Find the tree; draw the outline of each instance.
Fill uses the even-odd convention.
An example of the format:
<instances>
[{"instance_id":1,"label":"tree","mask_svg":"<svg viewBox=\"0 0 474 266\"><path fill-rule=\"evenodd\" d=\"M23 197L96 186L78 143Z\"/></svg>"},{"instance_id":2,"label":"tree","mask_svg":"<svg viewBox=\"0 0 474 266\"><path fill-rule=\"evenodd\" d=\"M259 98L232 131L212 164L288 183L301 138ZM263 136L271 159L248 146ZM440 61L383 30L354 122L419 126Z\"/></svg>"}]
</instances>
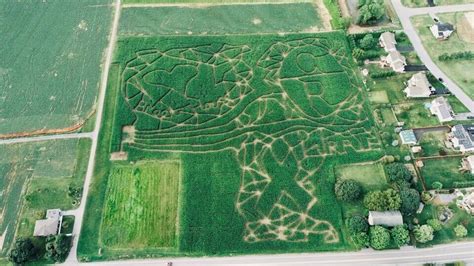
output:
<instances>
[{"instance_id":1,"label":"tree","mask_svg":"<svg viewBox=\"0 0 474 266\"><path fill-rule=\"evenodd\" d=\"M460 238L462 237L466 237L468 233L467 229L462 225L460 224L458 225L454 228L455 235Z\"/></svg>"},{"instance_id":2,"label":"tree","mask_svg":"<svg viewBox=\"0 0 474 266\"><path fill-rule=\"evenodd\" d=\"M390 243L390 235L389 230L381 226L375 226L370 228L370 244L373 248L378 250L386 248Z\"/></svg>"},{"instance_id":3,"label":"tree","mask_svg":"<svg viewBox=\"0 0 474 266\"><path fill-rule=\"evenodd\" d=\"M368 247L370 243L369 236L366 232L360 232L358 233L352 234L351 237L355 245L360 248Z\"/></svg>"},{"instance_id":4,"label":"tree","mask_svg":"<svg viewBox=\"0 0 474 266\"><path fill-rule=\"evenodd\" d=\"M409 189L405 188L400 191L401 204L400 209L400 211L405 215L409 215L413 214L418 210L420 203L420 195L418 191L414 189Z\"/></svg>"},{"instance_id":5,"label":"tree","mask_svg":"<svg viewBox=\"0 0 474 266\"><path fill-rule=\"evenodd\" d=\"M383 192L384 196L385 205L386 210L399 210L401 206L401 200L399 192L395 190L390 188L391 189L388 189Z\"/></svg>"},{"instance_id":6,"label":"tree","mask_svg":"<svg viewBox=\"0 0 474 266\"><path fill-rule=\"evenodd\" d=\"M349 202L356 200L360 198L362 193L362 189L359 183L353 180L347 179L349 180L338 180L335 185L335 193L337 198L342 201Z\"/></svg>"},{"instance_id":7,"label":"tree","mask_svg":"<svg viewBox=\"0 0 474 266\"><path fill-rule=\"evenodd\" d=\"M390 233L393 240L396 246L399 247L403 246L407 244L408 244L410 238L409 236L409 232L405 225L398 225L391 229Z\"/></svg>"},{"instance_id":8,"label":"tree","mask_svg":"<svg viewBox=\"0 0 474 266\"><path fill-rule=\"evenodd\" d=\"M433 228L429 225L424 225L418 226L420 225L416 226L415 227L413 231L416 240L421 243L425 243L432 240L434 236L434 232Z\"/></svg>"},{"instance_id":9,"label":"tree","mask_svg":"<svg viewBox=\"0 0 474 266\"><path fill-rule=\"evenodd\" d=\"M381 0L365 0L359 2L359 14L356 20L356 23L360 25L372 24L376 22L382 18L384 16L385 12L384 2Z\"/></svg>"},{"instance_id":10,"label":"tree","mask_svg":"<svg viewBox=\"0 0 474 266\"><path fill-rule=\"evenodd\" d=\"M443 184L441 182L437 181L433 182L432 185L433 189L440 190L443 188Z\"/></svg>"},{"instance_id":11,"label":"tree","mask_svg":"<svg viewBox=\"0 0 474 266\"><path fill-rule=\"evenodd\" d=\"M347 225L348 229L351 234L354 234L362 232L367 232L369 227L367 221L364 217L358 215L350 217L347 221Z\"/></svg>"},{"instance_id":12,"label":"tree","mask_svg":"<svg viewBox=\"0 0 474 266\"><path fill-rule=\"evenodd\" d=\"M372 211L381 211L385 210L384 195L382 191L376 190L377 191L372 191L366 194L364 198L364 206L368 209Z\"/></svg>"},{"instance_id":13,"label":"tree","mask_svg":"<svg viewBox=\"0 0 474 266\"><path fill-rule=\"evenodd\" d=\"M54 236L49 236L46 240L46 252L45 257L52 260L56 262L60 262L64 261L69 253L71 246L71 238L63 234L58 235Z\"/></svg>"},{"instance_id":14,"label":"tree","mask_svg":"<svg viewBox=\"0 0 474 266\"><path fill-rule=\"evenodd\" d=\"M372 34L367 34L359 41L359 45L362 49L367 50L369 50L375 48L377 44L377 40L374 38Z\"/></svg>"},{"instance_id":15,"label":"tree","mask_svg":"<svg viewBox=\"0 0 474 266\"><path fill-rule=\"evenodd\" d=\"M9 254L9 260L15 264L23 264L34 258L37 254L37 250L30 238L18 238L15 242L13 247Z\"/></svg>"},{"instance_id":16,"label":"tree","mask_svg":"<svg viewBox=\"0 0 474 266\"><path fill-rule=\"evenodd\" d=\"M412 176L410 172L405 166L403 163L393 163L386 165L385 168L388 178L391 182L396 182L401 180L402 181L411 182L412 178Z\"/></svg>"},{"instance_id":17,"label":"tree","mask_svg":"<svg viewBox=\"0 0 474 266\"><path fill-rule=\"evenodd\" d=\"M433 229L435 231L440 231L442 229L442 225L440 221L437 219L430 219L426 221L428 225L430 225Z\"/></svg>"}]
</instances>

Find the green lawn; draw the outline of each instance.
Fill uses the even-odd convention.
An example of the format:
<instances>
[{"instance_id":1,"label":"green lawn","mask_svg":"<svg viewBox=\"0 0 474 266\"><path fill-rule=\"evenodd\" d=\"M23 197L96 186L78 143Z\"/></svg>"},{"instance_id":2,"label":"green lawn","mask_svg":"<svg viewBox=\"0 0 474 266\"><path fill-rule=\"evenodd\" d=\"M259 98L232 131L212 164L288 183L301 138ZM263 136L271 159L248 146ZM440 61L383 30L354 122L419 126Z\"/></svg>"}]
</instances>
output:
<instances>
[{"instance_id":1,"label":"green lawn","mask_svg":"<svg viewBox=\"0 0 474 266\"><path fill-rule=\"evenodd\" d=\"M423 150L421 155L425 157L430 156L436 156L446 154L453 154L456 152L452 149L446 147L444 143L446 141L447 137L447 133L439 131L440 132L432 132L424 133L419 141L419 143Z\"/></svg>"},{"instance_id":2,"label":"green lawn","mask_svg":"<svg viewBox=\"0 0 474 266\"><path fill-rule=\"evenodd\" d=\"M266 33L289 32L312 31L325 30L320 16L312 3L296 3L294 4L270 4L248 5L232 5L212 6L196 8L184 7L137 8L123 8L121 15L119 32L121 36L153 35L208 35L258 33Z\"/></svg>"},{"instance_id":3,"label":"green lawn","mask_svg":"<svg viewBox=\"0 0 474 266\"><path fill-rule=\"evenodd\" d=\"M469 109L460 102L456 97L451 95L451 96L446 97L453 110L455 114L460 113L469 112Z\"/></svg>"},{"instance_id":4,"label":"green lawn","mask_svg":"<svg viewBox=\"0 0 474 266\"><path fill-rule=\"evenodd\" d=\"M141 4L146 3L165 3L163 4L170 3L178 3L201 4L215 4L238 3L255 3L255 0L123 0L122 3L125 4L132 4L137 3ZM311 0L258 0L259 3L276 3L285 2L283 3L293 2L297 3L304 2L311 2Z\"/></svg>"},{"instance_id":5,"label":"green lawn","mask_svg":"<svg viewBox=\"0 0 474 266\"><path fill-rule=\"evenodd\" d=\"M336 166L335 168L336 178L344 180L347 179L351 179L359 182L363 187L366 192L373 190L380 190L388 186L383 165L379 163L366 163L362 164L352 164Z\"/></svg>"},{"instance_id":6,"label":"green lawn","mask_svg":"<svg viewBox=\"0 0 474 266\"><path fill-rule=\"evenodd\" d=\"M133 165L116 165L112 167L108 182L108 186L101 230L101 242L107 247L113 249L164 248L177 248L178 207L180 187L180 166L179 161L151 161L147 162L140 162Z\"/></svg>"},{"instance_id":7,"label":"green lawn","mask_svg":"<svg viewBox=\"0 0 474 266\"><path fill-rule=\"evenodd\" d=\"M0 52L0 129L0 134L35 131L45 128L49 129L66 128L83 122L92 110L97 96L103 51L106 47L111 21L112 6L108 5L112 0L91 0L71 1L49 0L47 1L3 1L0 5L0 33L2 45ZM69 14L62 17L58 14Z\"/></svg>"},{"instance_id":8,"label":"green lawn","mask_svg":"<svg viewBox=\"0 0 474 266\"><path fill-rule=\"evenodd\" d=\"M424 160L424 167L421 168L421 173L425 182L427 188L432 189L433 182L437 181L442 183L444 188L448 189L453 187L453 182L460 182L465 181L474 180L474 176L468 173L462 173L458 170L461 166L461 156L452 158L436 159Z\"/></svg>"},{"instance_id":9,"label":"green lawn","mask_svg":"<svg viewBox=\"0 0 474 266\"><path fill-rule=\"evenodd\" d=\"M373 92L369 92L369 99L371 102L378 103L389 103L389 98L388 100L387 92L385 91L371 91Z\"/></svg>"},{"instance_id":10,"label":"green lawn","mask_svg":"<svg viewBox=\"0 0 474 266\"><path fill-rule=\"evenodd\" d=\"M474 0L434 0L434 2L436 6L447 5L461 4L474 3ZM403 5L410 7L427 7L428 5L426 0L402 0Z\"/></svg>"},{"instance_id":11,"label":"green lawn","mask_svg":"<svg viewBox=\"0 0 474 266\"><path fill-rule=\"evenodd\" d=\"M471 71L465 71L474 68L474 60L468 60L439 61L438 56L444 53L451 53L465 51L474 51L474 43L469 43L462 40L458 32L453 33L449 39L445 41L437 41L427 27L433 24L432 19L427 15L423 16L416 16L411 19L420 37L425 48L435 63L455 82L472 98L474 98L474 75L472 75ZM444 13L442 14L437 14L441 21L451 23L457 28L459 22L464 13Z\"/></svg>"},{"instance_id":12,"label":"green lawn","mask_svg":"<svg viewBox=\"0 0 474 266\"><path fill-rule=\"evenodd\" d=\"M391 108L380 108L383 121L385 123L388 125L394 125L397 121L395 116Z\"/></svg>"},{"instance_id":13,"label":"green lawn","mask_svg":"<svg viewBox=\"0 0 474 266\"><path fill-rule=\"evenodd\" d=\"M397 117L399 121L404 122L407 128L414 128L435 126L440 125L439 121L436 117L431 115L430 110L424 107L425 101L411 101L409 102L402 103L394 106L394 110Z\"/></svg>"},{"instance_id":14,"label":"green lawn","mask_svg":"<svg viewBox=\"0 0 474 266\"><path fill-rule=\"evenodd\" d=\"M390 103L393 104L397 104L405 101L406 99L405 94L404 96L403 90L406 86L404 83L412 76L409 74L398 74L394 76L381 79L368 79L367 86L371 89L370 93L374 94L385 92L387 96ZM379 69L377 66L372 69Z\"/></svg>"}]
</instances>

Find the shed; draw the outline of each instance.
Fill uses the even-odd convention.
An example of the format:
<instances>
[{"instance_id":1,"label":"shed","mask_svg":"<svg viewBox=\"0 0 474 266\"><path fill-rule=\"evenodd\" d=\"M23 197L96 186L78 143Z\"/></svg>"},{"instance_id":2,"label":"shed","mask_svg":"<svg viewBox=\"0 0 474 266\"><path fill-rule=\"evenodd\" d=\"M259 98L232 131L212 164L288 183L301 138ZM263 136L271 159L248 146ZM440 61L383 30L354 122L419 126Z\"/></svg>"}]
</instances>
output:
<instances>
[{"instance_id":1,"label":"shed","mask_svg":"<svg viewBox=\"0 0 474 266\"><path fill-rule=\"evenodd\" d=\"M386 211L382 212L376 211L369 211L369 214L368 221L370 225L382 225L390 227L392 227L403 224L403 219L401 214L400 211Z\"/></svg>"}]
</instances>

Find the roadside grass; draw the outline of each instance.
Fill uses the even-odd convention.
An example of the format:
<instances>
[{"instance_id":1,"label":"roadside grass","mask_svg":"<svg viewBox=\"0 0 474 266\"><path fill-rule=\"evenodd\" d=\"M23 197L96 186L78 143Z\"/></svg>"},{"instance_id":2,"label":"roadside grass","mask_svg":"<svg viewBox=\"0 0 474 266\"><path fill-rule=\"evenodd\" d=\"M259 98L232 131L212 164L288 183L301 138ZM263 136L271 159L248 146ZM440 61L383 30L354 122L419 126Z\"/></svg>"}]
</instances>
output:
<instances>
[{"instance_id":1,"label":"roadside grass","mask_svg":"<svg viewBox=\"0 0 474 266\"><path fill-rule=\"evenodd\" d=\"M461 166L461 162L462 156L457 157L453 157L438 159L431 159L423 160L424 165L421 169L421 173L428 189L433 189L433 182L437 181L442 183L444 189L454 188L453 183L455 182L470 181L474 180L474 176L468 173L462 173L458 170Z\"/></svg>"},{"instance_id":2,"label":"roadside grass","mask_svg":"<svg viewBox=\"0 0 474 266\"><path fill-rule=\"evenodd\" d=\"M122 165L114 164L110 171L108 186L101 229L101 242L107 247L114 249L164 248L177 248L178 205L180 178L180 161L145 161L132 164Z\"/></svg>"},{"instance_id":3,"label":"roadside grass","mask_svg":"<svg viewBox=\"0 0 474 266\"><path fill-rule=\"evenodd\" d=\"M175 7L171 6L156 8L123 8L121 15L119 32L120 36L161 35L215 35L265 33L292 32L312 32L325 30L321 17L313 3L308 3L241 5L229 5L209 6L197 8L187 7Z\"/></svg>"},{"instance_id":4,"label":"roadside grass","mask_svg":"<svg viewBox=\"0 0 474 266\"><path fill-rule=\"evenodd\" d=\"M70 234L73 232L75 217L73 216L63 216L61 228L61 234Z\"/></svg>"},{"instance_id":5,"label":"roadside grass","mask_svg":"<svg viewBox=\"0 0 474 266\"><path fill-rule=\"evenodd\" d=\"M394 110L397 117L399 121L404 122L407 128L415 128L435 126L440 125L439 121L436 117L431 115L430 110L424 107L425 101L412 101L403 103L394 105Z\"/></svg>"},{"instance_id":6,"label":"roadside grass","mask_svg":"<svg viewBox=\"0 0 474 266\"><path fill-rule=\"evenodd\" d=\"M470 3L474 3L474 0L435 0L434 2L436 6L446 5L465 4ZM428 4L426 0L402 0L402 4L408 7L428 7Z\"/></svg>"},{"instance_id":7,"label":"roadside grass","mask_svg":"<svg viewBox=\"0 0 474 266\"><path fill-rule=\"evenodd\" d=\"M446 97L453 110L454 113L456 114L460 113L469 112L469 109L460 102L455 96L451 95L447 97Z\"/></svg>"},{"instance_id":8,"label":"roadside grass","mask_svg":"<svg viewBox=\"0 0 474 266\"><path fill-rule=\"evenodd\" d=\"M342 180L351 179L356 181L360 183L366 192L374 190L380 190L388 186L384 170L382 164L374 162L375 163L352 164L335 166L335 170L336 178Z\"/></svg>"},{"instance_id":9,"label":"roadside grass","mask_svg":"<svg viewBox=\"0 0 474 266\"><path fill-rule=\"evenodd\" d=\"M448 40L443 41L439 41L434 38L428 27L433 24L433 20L427 15L411 17L411 19L420 37L425 48L433 60L441 69L445 73L459 86L463 89L466 94L472 98L474 98L474 77L469 69L474 69L474 60L463 60L441 61L437 57L444 53L451 53L474 50L474 43L469 43L462 40L457 31L452 34ZM463 15L463 12L457 13L449 13L437 14L437 15L441 21L451 23L456 27L458 23Z\"/></svg>"}]
</instances>

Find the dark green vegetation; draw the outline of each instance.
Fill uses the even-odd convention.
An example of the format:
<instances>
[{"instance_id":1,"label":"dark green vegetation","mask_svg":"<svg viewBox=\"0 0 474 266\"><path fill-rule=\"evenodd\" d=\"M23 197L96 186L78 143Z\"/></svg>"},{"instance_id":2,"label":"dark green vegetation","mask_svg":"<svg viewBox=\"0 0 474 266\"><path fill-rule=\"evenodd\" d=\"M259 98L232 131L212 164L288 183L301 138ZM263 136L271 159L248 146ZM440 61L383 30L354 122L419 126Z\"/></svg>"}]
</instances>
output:
<instances>
[{"instance_id":1,"label":"dark green vegetation","mask_svg":"<svg viewBox=\"0 0 474 266\"><path fill-rule=\"evenodd\" d=\"M83 123L92 110L97 93L98 84L101 71L100 65L109 30L111 7L107 5L112 0L97 0L63 1L59 0L37 1L1 1L0 6L0 66L0 134L33 131L43 129L55 129L64 128ZM57 14L69 14L59 19Z\"/></svg>"},{"instance_id":2,"label":"dark green vegetation","mask_svg":"<svg viewBox=\"0 0 474 266\"><path fill-rule=\"evenodd\" d=\"M384 1L380 0L359 0L358 5L359 12L358 16L356 20L356 23L360 25L367 25L374 24L381 20L385 15L385 6Z\"/></svg>"},{"instance_id":3,"label":"dark green vegetation","mask_svg":"<svg viewBox=\"0 0 474 266\"><path fill-rule=\"evenodd\" d=\"M302 34L283 37L275 35L258 36L127 38L120 40L115 65L111 72L99 155L79 247L79 253L83 260L108 259L116 257L175 255L205 255L237 253L280 252L352 249L343 232L341 212L333 192L334 180L333 168L337 164L346 164L381 158L380 145L364 100L361 83L354 70L345 37L341 32L322 34ZM101 223L102 209L108 204L104 193L112 186L108 177L121 162L110 162L110 152L126 151L129 162L169 160L181 161L182 171L182 189L179 213L179 236L177 249L163 250L139 249L114 251L101 243L96 224ZM115 221L115 226L120 227L120 221ZM159 233L151 230L150 235Z\"/></svg>"},{"instance_id":4,"label":"dark green vegetation","mask_svg":"<svg viewBox=\"0 0 474 266\"><path fill-rule=\"evenodd\" d=\"M175 7L171 6L156 8L125 8L122 10L120 26L120 35L130 36L145 35L202 35L237 34L291 32L313 32L325 29L320 16L312 3L294 3L292 4L269 4L247 5L227 5L209 6L196 8L188 7Z\"/></svg>"},{"instance_id":5,"label":"dark green vegetation","mask_svg":"<svg viewBox=\"0 0 474 266\"><path fill-rule=\"evenodd\" d=\"M468 172L463 173L459 170L461 167L461 162L462 156L458 157L444 158L438 159L424 160L424 167L421 168L421 173L428 188L433 190L433 182L440 182L445 189L465 187L472 187L474 180L474 176Z\"/></svg>"}]
</instances>

